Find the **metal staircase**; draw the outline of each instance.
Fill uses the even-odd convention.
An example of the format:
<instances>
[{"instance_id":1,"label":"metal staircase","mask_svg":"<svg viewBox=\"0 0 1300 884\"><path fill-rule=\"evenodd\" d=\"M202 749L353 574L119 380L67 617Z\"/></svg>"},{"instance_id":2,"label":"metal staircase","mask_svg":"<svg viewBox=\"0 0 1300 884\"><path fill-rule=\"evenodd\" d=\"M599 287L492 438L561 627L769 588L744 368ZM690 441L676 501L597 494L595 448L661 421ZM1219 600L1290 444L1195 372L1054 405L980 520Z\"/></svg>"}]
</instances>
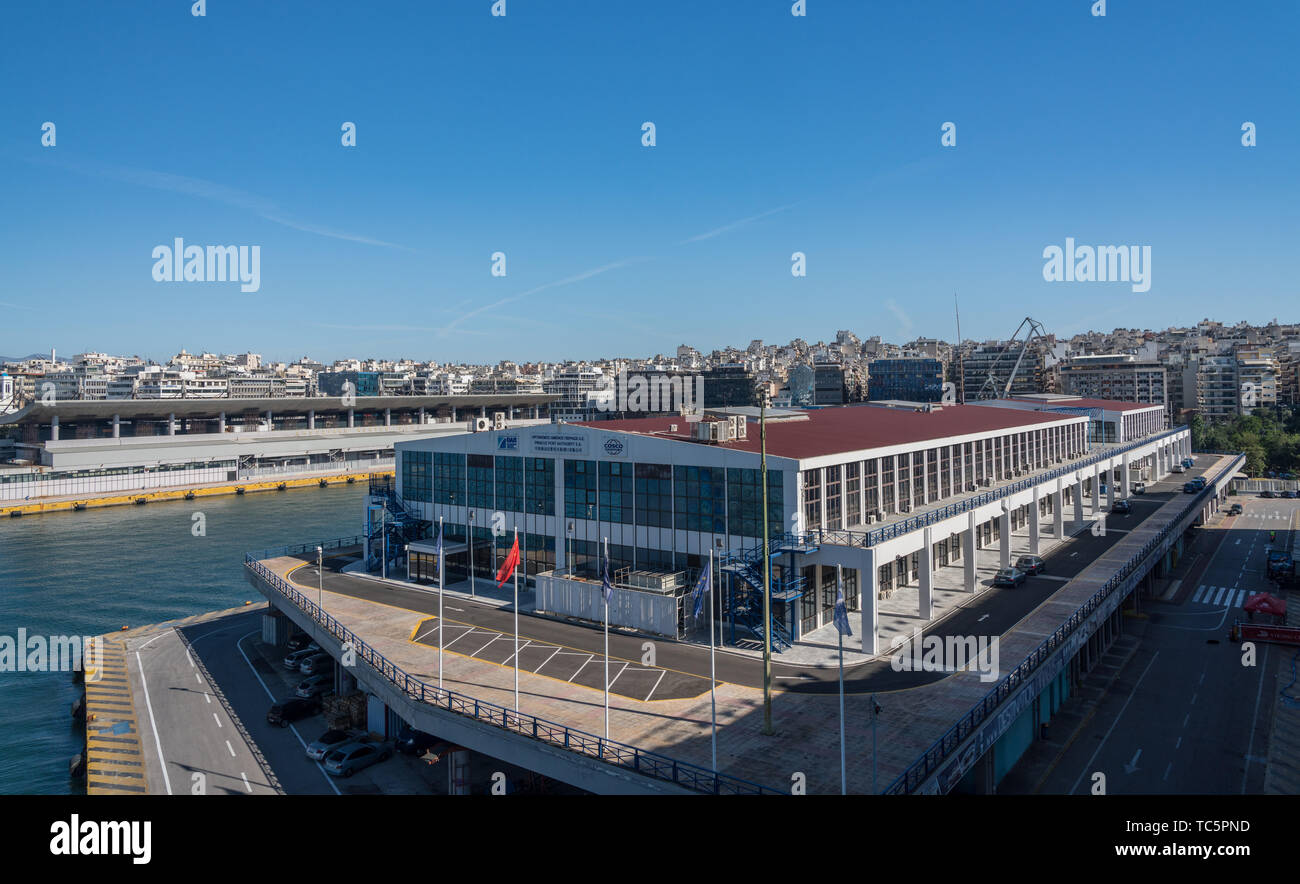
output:
<instances>
[{"instance_id":1,"label":"metal staircase","mask_svg":"<svg viewBox=\"0 0 1300 884\"><path fill-rule=\"evenodd\" d=\"M732 611L735 622L743 627L761 642L766 634L763 619L763 557L761 544L723 557L720 568L738 578L734 584L739 592ZM803 595L805 580L793 566L793 554L807 554L816 551L818 547L811 536L785 534L773 537L768 550L770 560L780 555L791 555L791 565L783 570L784 577L780 579L772 578L771 599L788 603ZM779 651L791 647L793 639L787 626L773 617L770 625L772 647Z\"/></svg>"},{"instance_id":2,"label":"metal staircase","mask_svg":"<svg viewBox=\"0 0 1300 884\"><path fill-rule=\"evenodd\" d=\"M369 479L369 495L372 503L381 503L386 511L386 516L377 522L369 519L367 527L368 547L373 552L368 564L372 567L377 566L380 555L378 551L384 549L383 534L387 533L387 554L389 567L400 559L407 544L425 537L428 522L407 511L396 493L392 477L371 475Z\"/></svg>"}]
</instances>

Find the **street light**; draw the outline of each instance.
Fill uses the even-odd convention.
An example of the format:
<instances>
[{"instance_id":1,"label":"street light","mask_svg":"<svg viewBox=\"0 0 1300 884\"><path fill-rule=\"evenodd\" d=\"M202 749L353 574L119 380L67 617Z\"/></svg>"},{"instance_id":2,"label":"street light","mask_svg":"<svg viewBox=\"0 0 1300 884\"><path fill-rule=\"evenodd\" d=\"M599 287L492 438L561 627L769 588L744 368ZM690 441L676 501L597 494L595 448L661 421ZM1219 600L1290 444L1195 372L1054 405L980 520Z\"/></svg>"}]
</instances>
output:
<instances>
[{"instance_id":1,"label":"street light","mask_svg":"<svg viewBox=\"0 0 1300 884\"><path fill-rule=\"evenodd\" d=\"M318 545L316 548L318 563L318 613L323 605L323 547Z\"/></svg>"},{"instance_id":2,"label":"street light","mask_svg":"<svg viewBox=\"0 0 1300 884\"><path fill-rule=\"evenodd\" d=\"M771 586L768 511L768 497L765 430L766 410L769 393L766 385L760 385L757 391L760 404L760 472L762 523L763 589L763 663L764 721L762 733L769 736L773 735L771 701L772 664L771 655Z\"/></svg>"}]
</instances>

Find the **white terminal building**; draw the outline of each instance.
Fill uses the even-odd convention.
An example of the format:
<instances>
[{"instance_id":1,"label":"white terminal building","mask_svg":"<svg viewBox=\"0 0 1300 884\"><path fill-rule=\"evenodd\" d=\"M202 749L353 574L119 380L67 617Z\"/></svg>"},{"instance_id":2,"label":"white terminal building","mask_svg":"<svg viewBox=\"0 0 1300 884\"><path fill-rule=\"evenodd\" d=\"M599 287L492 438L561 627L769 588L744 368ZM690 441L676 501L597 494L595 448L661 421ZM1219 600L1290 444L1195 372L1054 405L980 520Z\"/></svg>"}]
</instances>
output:
<instances>
[{"instance_id":1,"label":"white terminal building","mask_svg":"<svg viewBox=\"0 0 1300 884\"><path fill-rule=\"evenodd\" d=\"M766 429L774 644L778 650L831 623L838 565L842 567L845 596L866 653L884 653L879 626L879 601L903 586L915 590L921 620L931 620L936 569L963 569L965 591L977 592L976 549L999 549L1003 567L1010 563L1010 534L1027 529L1031 554L1038 552L1040 538L1062 538L1083 529L1083 502L1090 497L1092 512L1132 493L1134 483L1162 478L1192 450L1188 427L1166 428L1164 406L1046 394L962 405L891 402L798 411L768 411ZM504 558L517 528L528 584L537 587L537 609L591 620L604 539L621 597L610 622L680 636L688 602L682 599L713 550L721 578L718 596L726 641L761 637L762 532L760 436L757 408L706 412L704 421L665 417L513 428L397 442L396 485L378 495L427 538L440 517L445 528L447 580L462 578L472 556L474 573L489 578ZM432 541L410 543L411 580L427 585L437 579Z\"/></svg>"}]
</instances>

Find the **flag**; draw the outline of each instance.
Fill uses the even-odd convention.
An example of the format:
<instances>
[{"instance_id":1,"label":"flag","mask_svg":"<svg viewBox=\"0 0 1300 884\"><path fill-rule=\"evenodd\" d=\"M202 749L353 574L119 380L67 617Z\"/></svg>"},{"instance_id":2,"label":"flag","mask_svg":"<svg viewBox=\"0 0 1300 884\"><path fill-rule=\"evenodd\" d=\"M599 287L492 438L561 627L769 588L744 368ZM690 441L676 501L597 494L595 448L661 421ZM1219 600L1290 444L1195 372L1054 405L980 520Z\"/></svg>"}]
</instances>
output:
<instances>
[{"instance_id":1,"label":"flag","mask_svg":"<svg viewBox=\"0 0 1300 884\"><path fill-rule=\"evenodd\" d=\"M613 593L613 588L609 574L609 562L608 555L605 555L604 570L602 578L602 591L607 605L611 601Z\"/></svg>"},{"instance_id":2,"label":"flag","mask_svg":"<svg viewBox=\"0 0 1300 884\"><path fill-rule=\"evenodd\" d=\"M833 622L840 635L853 635L849 624L847 608L841 586L837 586L837 595L833 613Z\"/></svg>"},{"instance_id":3,"label":"flag","mask_svg":"<svg viewBox=\"0 0 1300 884\"><path fill-rule=\"evenodd\" d=\"M502 586L509 579L518 565L520 560L519 555L518 536L516 535L511 549L496 575L498 588Z\"/></svg>"},{"instance_id":4,"label":"flag","mask_svg":"<svg viewBox=\"0 0 1300 884\"><path fill-rule=\"evenodd\" d=\"M437 537L436 552L440 568L442 564L443 548L443 528L440 520L439 525L439 532Z\"/></svg>"},{"instance_id":5,"label":"flag","mask_svg":"<svg viewBox=\"0 0 1300 884\"><path fill-rule=\"evenodd\" d=\"M698 580L692 595L693 609L692 617L697 620L701 617L704 601L705 594L711 590L711 561L702 572Z\"/></svg>"}]
</instances>

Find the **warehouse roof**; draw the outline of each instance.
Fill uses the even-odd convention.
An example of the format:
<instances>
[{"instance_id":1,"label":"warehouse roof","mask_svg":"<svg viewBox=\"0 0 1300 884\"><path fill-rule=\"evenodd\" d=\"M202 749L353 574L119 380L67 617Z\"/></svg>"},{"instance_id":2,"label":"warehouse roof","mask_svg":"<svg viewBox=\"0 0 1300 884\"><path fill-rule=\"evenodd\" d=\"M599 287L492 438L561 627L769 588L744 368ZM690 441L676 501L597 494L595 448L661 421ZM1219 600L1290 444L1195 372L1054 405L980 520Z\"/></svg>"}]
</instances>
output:
<instances>
[{"instance_id":1,"label":"warehouse roof","mask_svg":"<svg viewBox=\"0 0 1300 884\"><path fill-rule=\"evenodd\" d=\"M852 405L808 410L807 420L771 422L767 426L767 452L772 455L798 459L945 439L980 433L1076 422L1086 416L974 405L950 405L927 412L907 409ZM654 417L650 418L581 423L577 425L606 431L631 433L691 441L691 424L682 417ZM747 439L717 444L733 450L759 451L760 443L757 421L749 421Z\"/></svg>"}]
</instances>

